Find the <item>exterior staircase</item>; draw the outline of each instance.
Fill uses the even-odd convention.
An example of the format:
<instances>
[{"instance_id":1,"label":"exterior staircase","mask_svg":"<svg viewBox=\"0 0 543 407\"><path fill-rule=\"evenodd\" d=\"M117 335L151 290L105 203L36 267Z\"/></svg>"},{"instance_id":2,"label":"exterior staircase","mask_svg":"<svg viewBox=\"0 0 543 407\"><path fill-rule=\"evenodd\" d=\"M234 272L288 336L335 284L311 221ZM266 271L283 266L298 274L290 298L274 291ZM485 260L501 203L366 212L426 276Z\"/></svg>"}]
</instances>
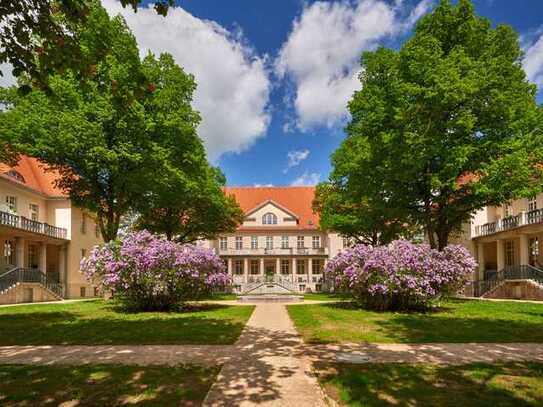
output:
<instances>
[{"instance_id":1,"label":"exterior staircase","mask_svg":"<svg viewBox=\"0 0 543 407\"><path fill-rule=\"evenodd\" d=\"M518 285L521 283L531 286L536 293L539 289L541 293L541 298L543 301L543 271L531 265L514 265L506 268L497 272L493 272L486 275L484 280L474 281L472 285L473 296L488 298L507 298L510 296L504 295L500 295L500 292L506 293L505 287L509 285Z\"/></svg>"},{"instance_id":2,"label":"exterior staircase","mask_svg":"<svg viewBox=\"0 0 543 407\"><path fill-rule=\"evenodd\" d=\"M40 289L45 291L41 297L43 298L59 300L63 299L63 287L59 280L58 273L44 273L37 269L16 267L0 273L0 304L5 303L22 302L10 300L10 294L24 286L38 287Z\"/></svg>"},{"instance_id":3,"label":"exterior staircase","mask_svg":"<svg viewBox=\"0 0 543 407\"><path fill-rule=\"evenodd\" d=\"M274 275L272 276L256 277L252 278L250 282L240 284L241 288L241 294L257 294L255 293L264 294L271 294L296 293L296 284L290 278L286 278L279 275Z\"/></svg>"}]
</instances>

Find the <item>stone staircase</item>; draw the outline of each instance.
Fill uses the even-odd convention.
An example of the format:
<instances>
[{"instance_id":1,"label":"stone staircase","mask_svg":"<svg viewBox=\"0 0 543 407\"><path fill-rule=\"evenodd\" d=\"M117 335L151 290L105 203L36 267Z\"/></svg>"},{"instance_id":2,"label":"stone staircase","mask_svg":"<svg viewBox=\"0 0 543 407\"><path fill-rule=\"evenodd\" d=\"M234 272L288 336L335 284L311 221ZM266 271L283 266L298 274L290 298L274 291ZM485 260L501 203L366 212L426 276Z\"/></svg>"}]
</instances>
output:
<instances>
[{"instance_id":1,"label":"stone staircase","mask_svg":"<svg viewBox=\"0 0 543 407\"><path fill-rule=\"evenodd\" d=\"M256 277L247 283L238 283L241 288L241 294L275 294L296 293L296 284L289 278L283 277L279 275L274 275L272 276Z\"/></svg>"},{"instance_id":2,"label":"stone staircase","mask_svg":"<svg viewBox=\"0 0 543 407\"><path fill-rule=\"evenodd\" d=\"M62 300L63 296L63 286L58 280L58 274L54 273L46 274L37 269L16 267L0 274L0 304L7 304L27 302L32 302Z\"/></svg>"}]
</instances>

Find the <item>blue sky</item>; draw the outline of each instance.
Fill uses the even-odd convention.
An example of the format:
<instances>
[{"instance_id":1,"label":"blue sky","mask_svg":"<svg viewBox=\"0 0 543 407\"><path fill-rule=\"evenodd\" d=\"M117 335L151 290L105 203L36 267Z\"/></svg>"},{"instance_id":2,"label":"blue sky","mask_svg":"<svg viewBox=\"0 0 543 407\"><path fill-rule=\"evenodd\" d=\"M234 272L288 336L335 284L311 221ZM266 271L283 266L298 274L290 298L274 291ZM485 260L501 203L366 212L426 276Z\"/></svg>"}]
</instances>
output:
<instances>
[{"instance_id":1,"label":"blue sky","mask_svg":"<svg viewBox=\"0 0 543 407\"><path fill-rule=\"evenodd\" d=\"M343 128L347 119L345 103L355 88L359 54L363 51L382 45L397 48L409 36L417 18L432 7L438 0L356 0L318 1L285 0L267 1L243 0L181 0L165 19L156 16L152 11L143 9L135 15L129 10L121 10L115 0L102 0L111 13L123 12L143 51L169 51L185 69L195 75L199 86L194 104L204 117L200 131L212 161L225 171L229 185L276 185L311 184L326 179L330 170L329 157L344 137ZM526 69L533 81L543 85L543 0L475 0L477 12L489 18L494 24L505 23L512 25L521 35L523 46L527 52ZM537 100L543 101L541 92Z\"/></svg>"}]
</instances>

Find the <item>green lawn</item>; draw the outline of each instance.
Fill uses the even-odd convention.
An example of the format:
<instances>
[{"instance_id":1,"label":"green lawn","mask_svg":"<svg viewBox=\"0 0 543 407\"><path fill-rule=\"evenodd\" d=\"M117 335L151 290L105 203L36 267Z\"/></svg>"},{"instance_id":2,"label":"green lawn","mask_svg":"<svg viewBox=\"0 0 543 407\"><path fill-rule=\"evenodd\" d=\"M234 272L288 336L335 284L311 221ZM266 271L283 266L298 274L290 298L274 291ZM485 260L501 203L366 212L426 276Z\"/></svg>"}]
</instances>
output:
<instances>
[{"instance_id":1,"label":"green lawn","mask_svg":"<svg viewBox=\"0 0 543 407\"><path fill-rule=\"evenodd\" d=\"M239 336L254 307L250 306L233 306L202 304L189 312L166 312L126 313L116 303L100 300L63 304L40 304L0 308L0 345L59 345L150 344L233 344Z\"/></svg>"},{"instance_id":2,"label":"green lawn","mask_svg":"<svg viewBox=\"0 0 543 407\"><path fill-rule=\"evenodd\" d=\"M219 369L188 366L122 366L118 365L46 366L0 365L0 405L5 407L24 406L57 406L63 403L68 406L110 406L127 405L150 406L171 406L176 405L193 406L200 405L214 380Z\"/></svg>"},{"instance_id":3,"label":"green lawn","mask_svg":"<svg viewBox=\"0 0 543 407\"><path fill-rule=\"evenodd\" d=\"M304 296L304 300L328 301L343 301L350 300L352 296L343 294L323 293L306 293L302 296Z\"/></svg>"},{"instance_id":4,"label":"green lawn","mask_svg":"<svg viewBox=\"0 0 543 407\"><path fill-rule=\"evenodd\" d=\"M408 313L374 312L354 308L350 302L306 305L288 305L288 311L296 326L306 342L311 343L362 342L392 343L471 342L543 342L543 304L512 302L497 302L470 300L451 300L441 304L441 309L435 312L423 313Z\"/></svg>"},{"instance_id":5,"label":"green lawn","mask_svg":"<svg viewBox=\"0 0 543 407\"><path fill-rule=\"evenodd\" d=\"M319 380L329 396L341 405L357 407L390 406L445 407L471 406L476 407L501 406L522 407L543 405L543 363L518 362L501 364L475 364L456 366L390 364L372 364L358 365L340 364L328 366L318 366Z\"/></svg>"}]
</instances>

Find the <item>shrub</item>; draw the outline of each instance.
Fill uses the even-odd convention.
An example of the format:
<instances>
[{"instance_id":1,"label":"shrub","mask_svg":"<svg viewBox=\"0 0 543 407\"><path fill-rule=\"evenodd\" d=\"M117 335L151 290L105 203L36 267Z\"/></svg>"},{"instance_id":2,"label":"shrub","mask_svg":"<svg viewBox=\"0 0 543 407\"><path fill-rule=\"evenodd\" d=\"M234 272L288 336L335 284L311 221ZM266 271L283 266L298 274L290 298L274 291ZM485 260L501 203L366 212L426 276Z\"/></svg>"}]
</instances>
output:
<instances>
[{"instance_id":1,"label":"shrub","mask_svg":"<svg viewBox=\"0 0 543 407\"><path fill-rule=\"evenodd\" d=\"M212 250L192 245L181 245L155 236L145 231L128 234L121 240L111 242L102 246L95 247L88 257L82 260L81 267L87 277L105 291L109 291L122 300L132 309L141 310L170 310L190 300L194 300L208 294L213 288L228 285L229 279L223 262Z\"/></svg>"},{"instance_id":2,"label":"shrub","mask_svg":"<svg viewBox=\"0 0 543 407\"><path fill-rule=\"evenodd\" d=\"M415 244L402 240L397 240L386 246L373 246L360 245L344 250L328 263L325 271L334 278L338 287L351 292L355 300L363 306L375 310L404 310L423 309L429 307L433 301L442 296L454 294L464 286L477 265L474 259L464 247L457 245L449 245L442 251L433 250L427 244Z\"/></svg>"}]
</instances>

